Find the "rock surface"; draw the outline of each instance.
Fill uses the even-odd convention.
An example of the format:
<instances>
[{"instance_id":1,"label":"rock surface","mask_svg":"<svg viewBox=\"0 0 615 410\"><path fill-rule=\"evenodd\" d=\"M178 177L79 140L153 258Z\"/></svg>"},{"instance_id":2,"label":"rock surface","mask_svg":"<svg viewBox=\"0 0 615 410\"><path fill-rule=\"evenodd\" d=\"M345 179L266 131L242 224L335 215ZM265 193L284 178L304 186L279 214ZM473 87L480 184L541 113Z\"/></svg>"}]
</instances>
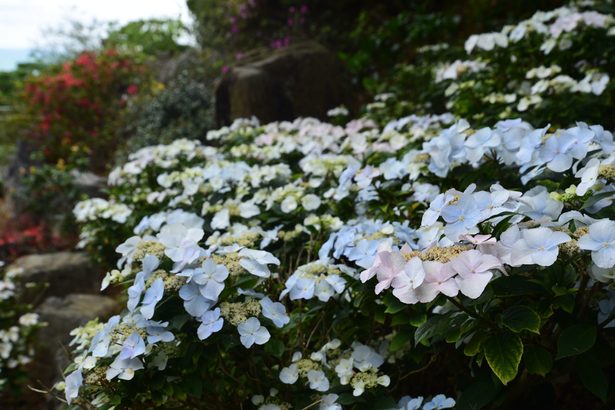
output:
<instances>
[{"instance_id":1,"label":"rock surface","mask_svg":"<svg viewBox=\"0 0 615 410\"><path fill-rule=\"evenodd\" d=\"M90 172L83 172L73 171L71 174L73 178L74 187L81 195L85 195L89 197L106 197L104 190L106 187L106 178Z\"/></svg>"},{"instance_id":2,"label":"rock surface","mask_svg":"<svg viewBox=\"0 0 615 410\"><path fill-rule=\"evenodd\" d=\"M99 293L102 273L84 252L58 252L45 254L35 254L22 257L16 260L8 269L18 269L17 279L23 283L48 284L42 295L37 292L37 297L62 296L71 293Z\"/></svg>"},{"instance_id":3,"label":"rock surface","mask_svg":"<svg viewBox=\"0 0 615 410\"><path fill-rule=\"evenodd\" d=\"M262 122L294 119L299 116L306 116L326 119L326 112L330 109L349 102L350 84L342 63L337 56L318 43L312 41L294 44L266 55L258 54L244 58L242 65L232 68L219 82L216 89L216 118L220 126L228 124L237 118L247 118L255 116Z\"/></svg>"}]
</instances>

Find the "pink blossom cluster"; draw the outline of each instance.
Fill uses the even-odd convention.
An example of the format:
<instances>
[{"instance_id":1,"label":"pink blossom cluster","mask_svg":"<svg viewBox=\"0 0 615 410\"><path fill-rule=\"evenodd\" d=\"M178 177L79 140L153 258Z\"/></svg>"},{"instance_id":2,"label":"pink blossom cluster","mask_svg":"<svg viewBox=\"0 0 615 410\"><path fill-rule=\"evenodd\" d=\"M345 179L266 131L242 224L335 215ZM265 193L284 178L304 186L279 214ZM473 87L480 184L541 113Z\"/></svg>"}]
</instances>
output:
<instances>
[{"instance_id":1,"label":"pink blossom cluster","mask_svg":"<svg viewBox=\"0 0 615 410\"><path fill-rule=\"evenodd\" d=\"M487 252L496 244L496 240L487 235L478 235L474 237L465 237L471 245L446 262L435 260L424 260L418 256L414 256L417 252L412 251L408 245L404 245L400 250L383 249L378 252L372 266L361 273L361 281L365 282L375 276L379 282L374 289L377 294L392 286L394 295L402 302L407 304L426 303L433 301L440 293L450 297L456 297L459 292L472 299L478 298L483 292L496 270L504 270L501 259ZM445 254L446 248L441 248Z\"/></svg>"}]
</instances>

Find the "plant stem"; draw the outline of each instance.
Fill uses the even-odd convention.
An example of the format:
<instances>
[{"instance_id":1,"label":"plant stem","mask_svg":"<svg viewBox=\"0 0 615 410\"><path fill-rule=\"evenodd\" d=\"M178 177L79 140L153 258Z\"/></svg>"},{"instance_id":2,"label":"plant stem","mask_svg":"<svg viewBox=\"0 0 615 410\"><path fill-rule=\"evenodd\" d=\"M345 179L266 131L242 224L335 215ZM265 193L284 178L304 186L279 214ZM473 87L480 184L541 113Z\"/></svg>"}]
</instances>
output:
<instances>
[{"instance_id":1,"label":"plant stem","mask_svg":"<svg viewBox=\"0 0 615 410\"><path fill-rule=\"evenodd\" d=\"M584 299L584 295L589 281L589 275L585 274L583 274L581 280L578 292L577 292L575 304L575 309L578 313L579 312L583 310L582 305Z\"/></svg>"}]
</instances>

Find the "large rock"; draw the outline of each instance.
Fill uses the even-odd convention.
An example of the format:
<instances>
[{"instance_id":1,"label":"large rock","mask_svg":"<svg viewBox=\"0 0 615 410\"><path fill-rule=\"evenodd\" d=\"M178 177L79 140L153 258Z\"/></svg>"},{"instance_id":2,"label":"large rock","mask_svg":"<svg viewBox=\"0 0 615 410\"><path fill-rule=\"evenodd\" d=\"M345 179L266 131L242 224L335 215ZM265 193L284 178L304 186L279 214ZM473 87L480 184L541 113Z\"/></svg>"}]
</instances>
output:
<instances>
[{"instance_id":1,"label":"large rock","mask_svg":"<svg viewBox=\"0 0 615 410\"><path fill-rule=\"evenodd\" d=\"M61 296L73 293L99 293L102 273L84 252L58 252L45 254L35 254L22 257L16 260L8 269L17 269L16 279L22 283L33 283L39 285L48 284L42 295L35 291L37 298L52 296Z\"/></svg>"},{"instance_id":2,"label":"large rock","mask_svg":"<svg viewBox=\"0 0 615 410\"><path fill-rule=\"evenodd\" d=\"M69 334L71 330L84 324L97 317L103 320L120 311L118 303L110 297L86 294L71 294L63 298L55 297L48 298L35 310L40 316L40 320L47 323L37 336L36 351L36 374L39 385L49 388L56 382L61 380L63 370L70 362L69 349L68 344L72 338Z\"/></svg>"},{"instance_id":3,"label":"large rock","mask_svg":"<svg viewBox=\"0 0 615 410\"><path fill-rule=\"evenodd\" d=\"M293 119L300 116L307 116L325 119L328 110L337 106L349 103L350 83L342 63L337 56L316 42L302 42L272 52L268 55L257 55L246 58L247 62L230 70L219 82L216 89L216 117L219 125L229 124L234 119L255 116L262 122Z\"/></svg>"},{"instance_id":4,"label":"large rock","mask_svg":"<svg viewBox=\"0 0 615 410\"><path fill-rule=\"evenodd\" d=\"M106 178L90 172L84 172L74 171L70 173L73 178L74 189L82 195L90 197L104 197L107 195L104 191L106 187Z\"/></svg>"}]
</instances>

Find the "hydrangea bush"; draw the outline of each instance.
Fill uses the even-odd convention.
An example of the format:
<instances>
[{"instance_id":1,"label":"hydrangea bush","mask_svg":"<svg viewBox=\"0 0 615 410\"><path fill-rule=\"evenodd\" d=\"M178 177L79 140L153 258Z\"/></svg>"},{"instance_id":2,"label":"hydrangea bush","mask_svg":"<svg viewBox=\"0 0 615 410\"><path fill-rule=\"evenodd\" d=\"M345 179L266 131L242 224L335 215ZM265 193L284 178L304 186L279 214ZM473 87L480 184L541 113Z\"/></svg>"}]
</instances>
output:
<instances>
[{"instance_id":1,"label":"hydrangea bush","mask_svg":"<svg viewBox=\"0 0 615 410\"><path fill-rule=\"evenodd\" d=\"M16 276L19 272L15 269L3 270L4 263L0 262L0 396L8 402L7 395L23 387L24 381L28 381L27 367L32 361L34 354L33 342L37 331L42 325L39 321L38 314L30 312L28 305L20 302L20 294L24 291L16 281Z\"/></svg>"},{"instance_id":2,"label":"hydrangea bush","mask_svg":"<svg viewBox=\"0 0 615 410\"><path fill-rule=\"evenodd\" d=\"M569 125L572 118L585 121L604 121L613 100L613 87L610 80L614 73L612 41L615 32L615 19L611 13L596 11L596 3L581 3L545 12L537 12L530 18L515 25L505 26L501 31L470 36L465 43L467 58L439 67L436 72L436 82L442 82L447 86L445 93L450 99L448 108L461 116L488 124L500 119L518 116L536 125L545 118L557 125ZM602 123L610 127L613 123Z\"/></svg>"},{"instance_id":3,"label":"hydrangea bush","mask_svg":"<svg viewBox=\"0 0 615 410\"><path fill-rule=\"evenodd\" d=\"M410 112L440 112L446 109L461 118L466 118L477 126L490 126L502 119L521 118L535 126L540 126L547 121L557 127L571 126L576 121L599 123L608 128L615 126L609 114L613 101L614 90L611 80L615 74L612 40L615 33L615 20L612 1L576 1L567 6L547 11L538 11L529 18L515 24L507 25L496 31L468 36L462 47L445 43L421 47L412 65L403 65L396 69L392 84L385 91L394 91L397 98L388 102L385 111L397 115Z\"/></svg>"},{"instance_id":4,"label":"hydrangea bush","mask_svg":"<svg viewBox=\"0 0 615 410\"><path fill-rule=\"evenodd\" d=\"M600 126L581 123L567 129L535 128L520 119L498 122L487 128L476 128L450 115L403 117L381 127L364 118L339 126L307 118L261 125L255 120L237 120L232 126L209 132L206 144L189 140L143 148L109 174L110 197L89 199L76 205L75 216L82 225L81 244L107 259L116 265L106 276L101 287L116 286L124 290L126 310L104 323L93 322L73 332L75 361L67 369L65 382L59 385L70 405L99 408L237 408L253 406L260 409L320 408L415 409L474 408L532 403L550 396L557 407L574 406L562 392L572 388L584 403L608 401L613 359L613 294L610 287L615 274L615 223L612 204L615 193L615 145L612 134Z\"/></svg>"}]
</instances>

